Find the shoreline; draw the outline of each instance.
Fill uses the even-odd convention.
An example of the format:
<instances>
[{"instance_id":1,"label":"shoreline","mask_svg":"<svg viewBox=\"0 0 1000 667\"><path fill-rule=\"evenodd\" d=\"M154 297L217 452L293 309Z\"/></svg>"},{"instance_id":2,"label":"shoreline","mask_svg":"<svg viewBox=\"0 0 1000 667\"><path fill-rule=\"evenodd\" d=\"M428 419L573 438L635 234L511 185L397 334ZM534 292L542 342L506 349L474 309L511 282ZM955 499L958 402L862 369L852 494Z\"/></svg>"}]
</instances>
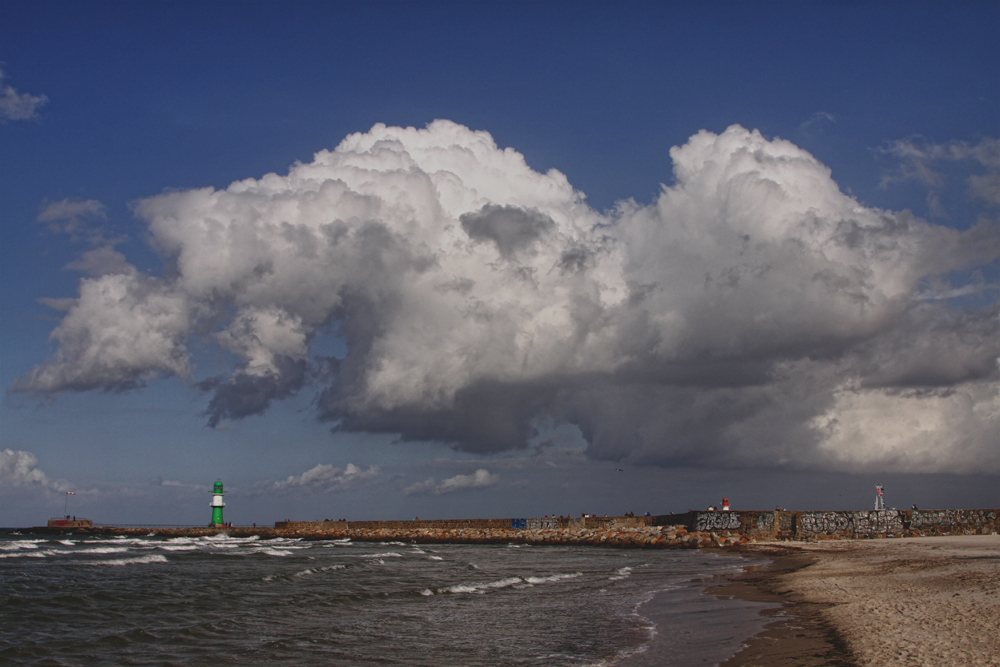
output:
<instances>
[{"instance_id":1,"label":"shoreline","mask_svg":"<svg viewBox=\"0 0 1000 667\"><path fill-rule=\"evenodd\" d=\"M765 613L779 607L776 603L755 598L713 594L712 589L721 583L733 581L748 569L761 567L769 563L757 555L737 554L732 550L713 550L723 564L734 555L740 560L729 571L713 575L701 574L684 582L653 593L650 599L642 603L636 612L655 629L649 641L641 648L613 664L617 667L689 667L693 665L720 665L742 650L747 641L765 631L770 621Z\"/></svg>"},{"instance_id":2,"label":"shoreline","mask_svg":"<svg viewBox=\"0 0 1000 667\"><path fill-rule=\"evenodd\" d=\"M705 593L719 598L769 603L775 605L760 612L765 621L764 629L745 640L741 649L721 663L718 667L747 667L761 665L772 667L859 667L838 629L825 618L822 612L822 605L802 599L796 599L784 585L784 577L815 564L818 559L808 552L786 545L769 545L765 548L746 548L741 551L768 559L764 563L748 566L744 571L721 582L706 586Z\"/></svg>"},{"instance_id":3,"label":"shoreline","mask_svg":"<svg viewBox=\"0 0 1000 667\"><path fill-rule=\"evenodd\" d=\"M781 602L780 609L762 614L774 618L763 632L749 639L743 649L719 667L839 665L843 667L892 667L927 663L942 667L1000 667L1000 639L995 629L1000 626L1000 535L968 536L785 543L760 543L739 547L739 551L772 559L768 565L747 568L745 572L708 589L715 596Z\"/></svg>"}]
</instances>

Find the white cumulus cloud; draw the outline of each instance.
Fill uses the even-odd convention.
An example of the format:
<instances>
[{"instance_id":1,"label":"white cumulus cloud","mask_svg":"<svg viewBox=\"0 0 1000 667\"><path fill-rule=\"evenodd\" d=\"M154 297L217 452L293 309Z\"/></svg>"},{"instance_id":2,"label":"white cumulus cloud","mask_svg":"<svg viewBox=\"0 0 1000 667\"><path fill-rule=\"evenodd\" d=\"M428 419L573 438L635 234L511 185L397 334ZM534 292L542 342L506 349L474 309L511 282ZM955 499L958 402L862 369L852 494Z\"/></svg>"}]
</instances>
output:
<instances>
[{"instance_id":1,"label":"white cumulus cloud","mask_svg":"<svg viewBox=\"0 0 1000 667\"><path fill-rule=\"evenodd\" d=\"M429 478L423 482L416 483L403 489L403 493L407 495L422 495L429 494L438 495L470 489L487 487L496 484L500 479L499 475L493 474L484 468L480 468L470 475L459 475L443 480L439 483L433 478Z\"/></svg>"},{"instance_id":2,"label":"white cumulus cloud","mask_svg":"<svg viewBox=\"0 0 1000 667\"><path fill-rule=\"evenodd\" d=\"M51 337L59 346L54 356L17 380L14 389L45 392L105 388L126 389L167 374L196 379L187 345L204 335L240 360L233 372L196 381L207 392L209 425L264 412L272 403L309 388L317 393L318 417L348 431L399 433L403 440L440 440L469 451L491 452L526 447L540 423L576 425L594 458L660 465L854 467L933 472L965 472L977 457L996 470L985 436L1000 429L990 392L998 380L997 303L958 306L951 297L985 284L974 272L1000 258L1000 230L988 217L964 230L932 224L911 215L870 208L841 192L827 167L797 145L734 125L720 134L703 130L670 151L675 177L649 205L626 200L605 214L591 208L560 171L535 172L514 149L498 147L488 133L437 120L423 129L377 126L278 174L212 188L165 193L138 202L134 211L148 223L153 244L171 262L161 278L131 268L84 277L76 300L49 300L66 313ZM944 426L929 437L906 428L912 410L932 411L949 424L959 395L969 402L968 438L950 438ZM894 406L877 430L860 418L866 405ZM343 340L347 352L335 358L313 354L331 334ZM889 443L881 436L896 424L903 435ZM898 453L911 445L919 455L905 461Z\"/></svg>"},{"instance_id":3,"label":"white cumulus cloud","mask_svg":"<svg viewBox=\"0 0 1000 667\"><path fill-rule=\"evenodd\" d=\"M51 491L63 491L68 488L66 482L50 478L38 465L37 457L32 452L8 449L0 450L0 491L11 491L29 488L38 488Z\"/></svg>"}]
</instances>

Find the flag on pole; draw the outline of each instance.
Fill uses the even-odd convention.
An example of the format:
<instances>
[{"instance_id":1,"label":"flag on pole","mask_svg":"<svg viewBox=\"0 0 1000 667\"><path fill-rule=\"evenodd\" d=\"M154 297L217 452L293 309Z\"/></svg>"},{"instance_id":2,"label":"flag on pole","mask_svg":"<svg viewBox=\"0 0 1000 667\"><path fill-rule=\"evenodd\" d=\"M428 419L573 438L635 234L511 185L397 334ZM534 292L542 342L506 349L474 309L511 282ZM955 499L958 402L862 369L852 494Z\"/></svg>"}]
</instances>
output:
<instances>
[{"instance_id":1,"label":"flag on pole","mask_svg":"<svg viewBox=\"0 0 1000 667\"><path fill-rule=\"evenodd\" d=\"M74 492L70 492L68 491L67 490L66 495L76 495L76 493Z\"/></svg>"}]
</instances>

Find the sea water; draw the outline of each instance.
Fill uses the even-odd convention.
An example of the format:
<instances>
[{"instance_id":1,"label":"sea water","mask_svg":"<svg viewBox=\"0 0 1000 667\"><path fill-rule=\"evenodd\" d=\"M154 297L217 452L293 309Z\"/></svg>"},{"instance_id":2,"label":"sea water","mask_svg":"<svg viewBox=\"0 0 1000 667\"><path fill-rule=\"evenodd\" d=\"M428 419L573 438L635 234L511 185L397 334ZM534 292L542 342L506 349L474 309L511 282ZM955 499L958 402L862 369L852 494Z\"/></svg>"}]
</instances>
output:
<instances>
[{"instance_id":1,"label":"sea water","mask_svg":"<svg viewBox=\"0 0 1000 667\"><path fill-rule=\"evenodd\" d=\"M644 550L562 546L488 545L429 545L319 540L236 538L223 534L200 538L110 538L75 535L58 537L0 534L0 663L82 665L478 665L712 665L725 659L762 626L757 605L716 599L701 590L706 579L737 571L752 561L737 556L691 551Z\"/></svg>"}]
</instances>

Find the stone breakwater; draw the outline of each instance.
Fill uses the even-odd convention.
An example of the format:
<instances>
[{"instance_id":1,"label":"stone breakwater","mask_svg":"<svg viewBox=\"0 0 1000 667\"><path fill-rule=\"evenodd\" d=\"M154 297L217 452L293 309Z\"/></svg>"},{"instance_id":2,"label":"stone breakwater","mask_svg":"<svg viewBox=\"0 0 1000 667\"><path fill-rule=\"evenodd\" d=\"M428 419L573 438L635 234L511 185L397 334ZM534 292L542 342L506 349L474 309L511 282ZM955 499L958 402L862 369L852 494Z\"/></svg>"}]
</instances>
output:
<instances>
[{"instance_id":1,"label":"stone breakwater","mask_svg":"<svg viewBox=\"0 0 1000 667\"><path fill-rule=\"evenodd\" d=\"M854 511L703 511L645 517L613 517L399 521L288 521L276 523L274 528L233 527L229 528L84 527L70 528L48 527L24 529L33 533L64 534L69 533L122 536L201 537L224 532L234 537L295 538L310 540L348 539L353 541L490 544L587 545L629 548L725 548L758 541L795 540L865 539L957 535L984 535L1000 533L1000 509L971 510L886 510Z\"/></svg>"},{"instance_id":2,"label":"stone breakwater","mask_svg":"<svg viewBox=\"0 0 1000 667\"><path fill-rule=\"evenodd\" d=\"M687 548L728 547L749 541L728 531L714 532L691 532L682 526L647 526L639 527L564 529L419 528L406 529L394 528L350 528L344 529L306 528L256 528L236 527L224 529L210 528L179 528L157 529L101 527L70 530L43 527L28 529L35 533L68 533L110 536L204 537L225 533L233 537L247 537L256 536L261 539L296 538L307 540L327 540L348 539L354 541L385 542L479 544L582 545L631 548Z\"/></svg>"}]
</instances>

